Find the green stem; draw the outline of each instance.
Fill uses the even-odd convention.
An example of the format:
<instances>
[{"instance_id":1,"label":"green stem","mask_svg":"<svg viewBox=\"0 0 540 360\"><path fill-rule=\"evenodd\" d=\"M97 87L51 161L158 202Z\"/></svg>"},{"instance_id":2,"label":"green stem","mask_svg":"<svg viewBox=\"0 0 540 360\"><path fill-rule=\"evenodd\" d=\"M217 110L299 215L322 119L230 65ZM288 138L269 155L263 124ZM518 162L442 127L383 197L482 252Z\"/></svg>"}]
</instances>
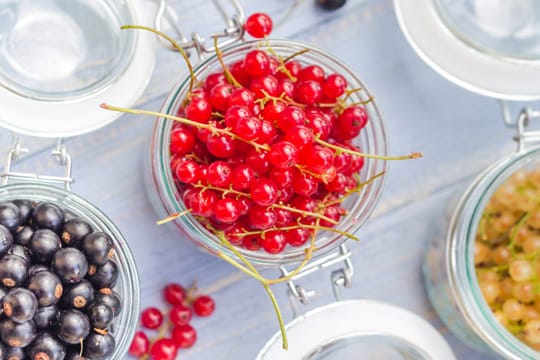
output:
<instances>
[{"instance_id":1,"label":"green stem","mask_svg":"<svg viewBox=\"0 0 540 360\"><path fill-rule=\"evenodd\" d=\"M258 150L269 150L269 146L259 144L253 141L244 139L229 130L217 128L209 124L205 124L197 122L184 118L172 115L147 110L126 108L119 107L106 104L102 103L100 106L104 109L114 111L139 115L146 115L150 116L161 117L182 123L188 125L200 128L207 129L214 133L220 133L231 137L238 140L246 143L252 146Z\"/></svg>"},{"instance_id":2,"label":"green stem","mask_svg":"<svg viewBox=\"0 0 540 360\"><path fill-rule=\"evenodd\" d=\"M337 225L339 223L338 222L328 217L321 214L302 210L299 210L293 207L291 207L281 204L272 204L274 205L270 205L270 207L284 209L282 210L287 210L291 212L300 214L304 216L309 216L325 220L333 224Z\"/></svg>"},{"instance_id":3,"label":"green stem","mask_svg":"<svg viewBox=\"0 0 540 360\"><path fill-rule=\"evenodd\" d=\"M360 182L357 186L353 188L348 191L341 197L339 199L328 202L323 202L322 206L326 207L334 205L341 204L345 199L354 194L359 192L363 187L377 179L385 174L385 171L383 171L379 173L370 178L364 182Z\"/></svg>"},{"instance_id":4,"label":"green stem","mask_svg":"<svg viewBox=\"0 0 540 360\"><path fill-rule=\"evenodd\" d=\"M264 233L267 231L285 231L304 228L310 229L314 229L332 232L337 233L350 239L355 241L359 241L359 238L351 234L341 230L329 227L311 225L307 224L301 224L303 225L298 225L283 227L279 227L273 228L266 230L254 231L246 232L239 234L234 235L241 237L252 235L259 235Z\"/></svg>"},{"instance_id":5,"label":"green stem","mask_svg":"<svg viewBox=\"0 0 540 360\"><path fill-rule=\"evenodd\" d=\"M283 349L287 350L288 348L288 341L286 333L286 331L283 319L279 306L275 297L272 291L269 286L270 285L264 284L263 285L265 290L270 298L277 316L281 333L282 341L282 345Z\"/></svg>"},{"instance_id":6,"label":"green stem","mask_svg":"<svg viewBox=\"0 0 540 360\"><path fill-rule=\"evenodd\" d=\"M521 217L517 223L510 236L508 247L513 258L516 254L515 245L515 240L519 231L521 228L530 217L532 215L528 212L525 212Z\"/></svg>"},{"instance_id":7,"label":"green stem","mask_svg":"<svg viewBox=\"0 0 540 360\"><path fill-rule=\"evenodd\" d=\"M284 63L286 63L291 60L298 56L299 56L306 53L310 51L310 49L304 49L302 50L301 50L292 54L284 59L283 60Z\"/></svg>"},{"instance_id":8,"label":"green stem","mask_svg":"<svg viewBox=\"0 0 540 360\"><path fill-rule=\"evenodd\" d=\"M266 286L268 281L261 276L259 274L255 273L244 266L240 264L233 259L229 257L229 256L222 252L217 252L217 256L224 260L230 264L243 272L259 281L264 285L262 286Z\"/></svg>"},{"instance_id":9,"label":"green stem","mask_svg":"<svg viewBox=\"0 0 540 360\"><path fill-rule=\"evenodd\" d=\"M337 146L323 140L319 138L315 138L315 142L326 147L345 153L361 157L368 158L383 160L407 160L419 158L423 156L423 154L418 152L414 152L409 155L401 156L386 156L367 154L348 149Z\"/></svg>"},{"instance_id":10,"label":"green stem","mask_svg":"<svg viewBox=\"0 0 540 360\"><path fill-rule=\"evenodd\" d=\"M184 59L188 67L190 75L189 94L192 92L194 84L196 80L192 65L187 54L183 48L173 39L166 34L160 31L150 27L139 25L125 25L120 27L123 29L137 29L149 31L155 34L164 38L177 50L178 50Z\"/></svg>"},{"instance_id":11,"label":"green stem","mask_svg":"<svg viewBox=\"0 0 540 360\"><path fill-rule=\"evenodd\" d=\"M234 77L226 65L223 59L223 55L221 51L218 46L218 38L214 36L214 44L216 55L222 67L225 76L230 84L237 88L241 88L243 87Z\"/></svg>"}]
</instances>

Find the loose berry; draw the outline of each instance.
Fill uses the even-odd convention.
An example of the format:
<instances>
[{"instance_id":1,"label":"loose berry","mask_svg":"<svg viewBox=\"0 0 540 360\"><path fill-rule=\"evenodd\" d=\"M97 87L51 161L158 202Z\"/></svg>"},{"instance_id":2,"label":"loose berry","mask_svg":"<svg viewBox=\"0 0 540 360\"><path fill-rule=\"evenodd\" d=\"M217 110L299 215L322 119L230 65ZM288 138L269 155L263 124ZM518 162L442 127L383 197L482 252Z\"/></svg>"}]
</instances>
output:
<instances>
[{"instance_id":1,"label":"loose berry","mask_svg":"<svg viewBox=\"0 0 540 360\"><path fill-rule=\"evenodd\" d=\"M271 33L273 25L272 21L269 15L262 13L256 13L251 15L247 18L244 26L247 33L255 38L263 38L267 36Z\"/></svg>"},{"instance_id":2,"label":"loose berry","mask_svg":"<svg viewBox=\"0 0 540 360\"><path fill-rule=\"evenodd\" d=\"M162 324L163 320L163 316L162 312L158 309L153 307L151 307L144 310L141 315L141 323L145 328L152 329L158 329Z\"/></svg>"},{"instance_id":3,"label":"loose berry","mask_svg":"<svg viewBox=\"0 0 540 360\"><path fill-rule=\"evenodd\" d=\"M163 296L167 303L174 306L184 305L183 304L186 299L186 292L184 288L180 284L172 283L166 286L163 291Z\"/></svg>"},{"instance_id":4,"label":"loose berry","mask_svg":"<svg viewBox=\"0 0 540 360\"><path fill-rule=\"evenodd\" d=\"M197 334L195 330L192 326L188 324L183 325L175 326L172 331L172 339L179 348L185 349L189 348L193 346L197 339Z\"/></svg>"},{"instance_id":5,"label":"loose berry","mask_svg":"<svg viewBox=\"0 0 540 360\"><path fill-rule=\"evenodd\" d=\"M172 323L177 326L182 326L187 324L191 321L192 315L191 309L185 306L181 305L178 305L172 308L169 316Z\"/></svg>"},{"instance_id":6,"label":"loose berry","mask_svg":"<svg viewBox=\"0 0 540 360\"><path fill-rule=\"evenodd\" d=\"M194 312L199 316L203 317L207 317L211 315L214 311L215 309L215 304L212 298L206 295L199 295L194 301L192 305L193 307Z\"/></svg>"},{"instance_id":7,"label":"loose berry","mask_svg":"<svg viewBox=\"0 0 540 360\"><path fill-rule=\"evenodd\" d=\"M147 354L150 346L150 342L146 334L141 331L135 332L135 334L129 349L129 354L133 356L138 358L143 356Z\"/></svg>"}]
</instances>

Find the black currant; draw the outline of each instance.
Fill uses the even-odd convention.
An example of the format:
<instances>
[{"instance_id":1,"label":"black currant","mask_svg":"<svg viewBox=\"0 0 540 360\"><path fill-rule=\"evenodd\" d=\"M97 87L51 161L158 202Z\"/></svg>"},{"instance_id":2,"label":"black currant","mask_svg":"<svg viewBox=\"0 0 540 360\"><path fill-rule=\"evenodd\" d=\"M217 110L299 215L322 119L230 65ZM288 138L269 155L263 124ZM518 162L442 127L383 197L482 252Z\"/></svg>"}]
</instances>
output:
<instances>
[{"instance_id":1,"label":"black currant","mask_svg":"<svg viewBox=\"0 0 540 360\"><path fill-rule=\"evenodd\" d=\"M19 225L21 224L19 208L11 202L0 202L0 224L6 227L9 231L14 232Z\"/></svg>"},{"instance_id":2,"label":"black currant","mask_svg":"<svg viewBox=\"0 0 540 360\"><path fill-rule=\"evenodd\" d=\"M32 201L23 199L16 199L18 200L13 200L12 203L16 205L18 207L20 214L20 224L23 225L28 224L32 216L33 211L34 207Z\"/></svg>"},{"instance_id":3,"label":"black currant","mask_svg":"<svg viewBox=\"0 0 540 360\"><path fill-rule=\"evenodd\" d=\"M27 354L31 360L64 360L66 353L66 345L59 341L57 337L52 335L47 332L43 332L36 336L36 337L29 347L25 350Z\"/></svg>"},{"instance_id":4,"label":"black currant","mask_svg":"<svg viewBox=\"0 0 540 360\"><path fill-rule=\"evenodd\" d=\"M53 305L45 307L38 307L34 315L33 320L35 324L36 329L47 329L55 325L57 322L59 314L59 309L57 305Z\"/></svg>"},{"instance_id":5,"label":"black currant","mask_svg":"<svg viewBox=\"0 0 540 360\"><path fill-rule=\"evenodd\" d=\"M9 360L26 360L29 358L28 357L25 352L24 349L16 347L11 347L7 349L7 355L6 359Z\"/></svg>"},{"instance_id":6,"label":"black currant","mask_svg":"<svg viewBox=\"0 0 540 360\"><path fill-rule=\"evenodd\" d=\"M38 306L38 302L34 294L26 288L14 288L3 298L3 311L8 318L17 323L24 323L32 319Z\"/></svg>"},{"instance_id":7,"label":"black currant","mask_svg":"<svg viewBox=\"0 0 540 360\"><path fill-rule=\"evenodd\" d=\"M0 257L8 252L12 245L14 240L12 235L10 231L6 226L0 225Z\"/></svg>"},{"instance_id":8,"label":"black currant","mask_svg":"<svg viewBox=\"0 0 540 360\"><path fill-rule=\"evenodd\" d=\"M10 288L22 285L26 280L28 276L28 264L21 258L17 256L10 255L6 255L0 259L0 281L3 286Z\"/></svg>"},{"instance_id":9,"label":"black currant","mask_svg":"<svg viewBox=\"0 0 540 360\"><path fill-rule=\"evenodd\" d=\"M83 279L78 283L71 285L66 286L64 293L60 301L60 305L66 309L83 309L87 307L93 302L94 298L94 293L95 291L92 285L89 281Z\"/></svg>"},{"instance_id":10,"label":"black currant","mask_svg":"<svg viewBox=\"0 0 540 360\"><path fill-rule=\"evenodd\" d=\"M7 359L7 349L5 345L1 342L0 343L0 359L5 360L3 359Z\"/></svg>"},{"instance_id":11,"label":"black currant","mask_svg":"<svg viewBox=\"0 0 540 360\"><path fill-rule=\"evenodd\" d=\"M115 341L113 337L109 334L104 335L93 332L84 340L83 351L83 355L91 359L103 359L109 357L113 353L115 346Z\"/></svg>"},{"instance_id":12,"label":"black currant","mask_svg":"<svg viewBox=\"0 0 540 360\"><path fill-rule=\"evenodd\" d=\"M47 229L41 229L36 231L35 231L30 241L29 247L32 257L32 259L36 262L44 264L49 264L52 258L56 252L60 249L61 245L60 239L56 233L51 230Z\"/></svg>"},{"instance_id":13,"label":"black currant","mask_svg":"<svg viewBox=\"0 0 540 360\"><path fill-rule=\"evenodd\" d=\"M88 271L88 261L82 252L74 248L64 248L55 253L54 255L51 266L53 270L59 277L63 283L68 284L76 283L85 277Z\"/></svg>"},{"instance_id":14,"label":"black currant","mask_svg":"<svg viewBox=\"0 0 540 360\"><path fill-rule=\"evenodd\" d=\"M64 245L79 248L84 238L91 233L92 233L93 229L89 223L79 218L76 218L66 222L62 230L61 239Z\"/></svg>"},{"instance_id":15,"label":"black currant","mask_svg":"<svg viewBox=\"0 0 540 360\"><path fill-rule=\"evenodd\" d=\"M27 286L28 290L32 291L36 297L40 306L49 306L57 303L61 297L63 292L63 287L59 278L54 274L48 271L42 271L37 273L30 277Z\"/></svg>"},{"instance_id":16,"label":"black currant","mask_svg":"<svg viewBox=\"0 0 540 360\"><path fill-rule=\"evenodd\" d=\"M316 3L324 9L327 10L335 10L341 8L346 2L346 0L316 0Z\"/></svg>"},{"instance_id":17,"label":"black currant","mask_svg":"<svg viewBox=\"0 0 540 360\"><path fill-rule=\"evenodd\" d=\"M64 214L62 210L56 205L51 203L43 202L36 206L33 212L32 219L32 225L37 229L47 229L51 230L56 233L60 232L64 224Z\"/></svg>"},{"instance_id":18,"label":"black currant","mask_svg":"<svg viewBox=\"0 0 540 360\"><path fill-rule=\"evenodd\" d=\"M101 265L105 264L109 258L111 258L113 254L113 243L109 235L102 232L94 232L84 238L82 245L82 250L87 257L90 264Z\"/></svg>"},{"instance_id":19,"label":"black currant","mask_svg":"<svg viewBox=\"0 0 540 360\"><path fill-rule=\"evenodd\" d=\"M22 348L27 346L32 342L36 335L35 326L33 321L28 321L24 323L20 324L16 323L11 320L7 319L0 322L0 336L4 343L11 347Z\"/></svg>"},{"instance_id":20,"label":"black currant","mask_svg":"<svg viewBox=\"0 0 540 360\"><path fill-rule=\"evenodd\" d=\"M29 225L25 225L17 228L14 234L14 242L21 245L25 246L29 246L31 238L34 232L33 228Z\"/></svg>"},{"instance_id":21,"label":"black currant","mask_svg":"<svg viewBox=\"0 0 540 360\"><path fill-rule=\"evenodd\" d=\"M89 267L87 278L94 286L94 287L99 289L104 288L113 288L117 280L119 275L118 268L115 262L109 260L105 264L101 266L91 265Z\"/></svg>"},{"instance_id":22,"label":"black currant","mask_svg":"<svg viewBox=\"0 0 540 360\"><path fill-rule=\"evenodd\" d=\"M57 336L66 343L71 344L77 344L87 337L90 331L90 323L88 317L82 312L75 310L65 310L60 313L57 325Z\"/></svg>"},{"instance_id":23,"label":"black currant","mask_svg":"<svg viewBox=\"0 0 540 360\"><path fill-rule=\"evenodd\" d=\"M82 356L81 344L78 345L68 346L67 351L66 358L65 356L64 360L88 360L88 358Z\"/></svg>"},{"instance_id":24,"label":"black currant","mask_svg":"<svg viewBox=\"0 0 540 360\"><path fill-rule=\"evenodd\" d=\"M24 260L27 264L31 264L31 256L29 251L25 246L18 244L14 244L11 248L8 253L9 255L16 256Z\"/></svg>"},{"instance_id":25,"label":"black currant","mask_svg":"<svg viewBox=\"0 0 540 360\"><path fill-rule=\"evenodd\" d=\"M42 264L37 264L31 266L28 271L28 277L32 277L35 274L42 271L49 271L49 268L46 266Z\"/></svg>"},{"instance_id":26,"label":"black currant","mask_svg":"<svg viewBox=\"0 0 540 360\"><path fill-rule=\"evenodd\" d=\"M95 292L95 296L94 301L96 303L103 303L109 306L113 310L115 318L121 313L122 307L121 299L119 295L114 291L110 289L102 289Z\"/></svg>"},{"instance_id":27,"label":"black currant","mask_svg":"<svg viewBox=\"0 0 540 360\"><path fill-rule=\"evenodd\" d=\"M114 318L114 313L110 306L109 306L104 303L93 303L87 310L86 312L90 321L92 328L97 329L106 329Z\"/></svg>"},{"instance_id":28,"label":"black currant","mask_svg":"<svg viewBox=\"0 0 540 360\"><path fill-rule=\"evenodd\" d=\"M0 303L2 303L4 297L7 295L8 292L9 291L4 288L0 286ZM0 358L1 360L1 356Z\"/></svg>"}]
</instances>

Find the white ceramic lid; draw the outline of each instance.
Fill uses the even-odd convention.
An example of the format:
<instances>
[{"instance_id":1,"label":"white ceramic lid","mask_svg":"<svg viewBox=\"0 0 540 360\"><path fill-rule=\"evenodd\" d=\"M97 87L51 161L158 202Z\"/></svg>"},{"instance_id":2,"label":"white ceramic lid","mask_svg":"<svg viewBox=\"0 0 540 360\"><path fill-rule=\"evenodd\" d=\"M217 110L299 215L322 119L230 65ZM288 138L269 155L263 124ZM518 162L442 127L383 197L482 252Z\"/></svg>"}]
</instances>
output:
<instances>
[{"instance_id":1,"label":"white ceramic lid","mask_svg":"<svg viewBox=\"0 0 540 360\"><path fill-rule=\"evenodd\" d=\"M7 128L18 133L34 136L51 138L75 136L93 131L110 123L123 114L116 112L108 111L100 108L100 104L104 102L126 107L133 105L141 96L149 81L154 67L156 41L154 35L140 30L123 30L133 32L135 36L133 50L126 56L130 56L123 69L102 88L87 94L83 93L73 97L47 99L33 98L23 95L0 86L0 126ZM155 12L155 5L152 1L125 1L125 6L130 9L134 24L152 25L152 17ZM48 73L43 70L44 77ZM41 77L38 81L46 81ZM100 49L91 49L92 52ZM101 29L95 29L98 33ZM94 64L88 64L89 68Z\"/></svg>"},{"instance_id":2,"label":"white ceramic lid","mask_svg":"<svg viewBox=\"0 0 540 360\"><path fill-rule=\"evenodd\" d=\"M431 359L452 360L456 358L446 341L429 323L417 315L413 313L392 305L379 302L364 300L354 300L337 302L311 311L297 318L286 326L289 345L289 350L282 350L281 336L279 332L274 335L257 356L256 360L283 360L338 359L342 360L353 359L366 359L370 358L366 352L359 350L360 346L376 353L379 359Z\"/></svg>"},{"instance_id":3,"label":"white ceramic lid","mask_svg":"<svg viewBox=\"0 0 540 360\"><path fill-rule=\"evenodd\" d=\"M501 99L526 101L540 99L540 61L520 61L480 51L459 38L447 28L435 7L434 0L394 0L394 7L402 31L413 48L424 61L444 77L462 87L480 94Z\"/></svg>"}]
</instances>

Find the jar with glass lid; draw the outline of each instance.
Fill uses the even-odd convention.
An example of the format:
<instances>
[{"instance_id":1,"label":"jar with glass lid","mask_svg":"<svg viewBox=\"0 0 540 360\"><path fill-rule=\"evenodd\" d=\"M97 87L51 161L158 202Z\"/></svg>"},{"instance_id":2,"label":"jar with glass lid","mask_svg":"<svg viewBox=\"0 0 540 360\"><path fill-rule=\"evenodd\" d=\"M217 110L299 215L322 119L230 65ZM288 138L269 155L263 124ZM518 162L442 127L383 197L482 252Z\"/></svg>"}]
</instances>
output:
<instances>
[{"instance_id":1,"label":"jar with glass lid","mask_svg":"<svg viewBox=\"0 0 540 360\"><path fill-rule=\"evenodd\" d=\"M151 39L135 33L122 32L119 27L124 24L149 21L145 18L148 5L140 2L116 0L17 1L0 0L0 101L2 108L0 114L0 126L12 131L13 138L0 173L0 203L29 199L34 204L45 203L52 204L63 210L67 219L80 218L86 221L94 231L103 232L111 238L114 251L111 258L118 268L118 278L113 289L122 299L122 309L108 328L116 343L110 359L124 359L137 326L140 296L139 279L135 262L128 244L111 218L98 208L72 191L72 159L66 147L65 138L89 133L110 123L119 116L98 108L104 98L111 98L127 106L136 101L149 81L150 73L141 70L152 69L154 58L148 50L152 45ZM29 137L58 139L51 154L64 172L61 176L18 171L17 160L30 150L24 147L24 143L35 143Z\"/></svg>"},{"instance_id":2,"label":"jar with glass lid","mask_svg":"<svg viewBox=\"0 0 540 360\"><path fill-rule=\"evenodd\" d=\"M517 292L509 288L502 289L491 297L484 287L486 274L506 284L511 284L512 279L511 261L522 259L528 261L523 251L517 251L514 244L515 234L527 220L529 211L534 208L534 201L515 205L517 218L512 220L505 234L492 243L486 232L499 226L485 219L494 202L509 202L513 194L504 190L512 188L522 195L534 182L534 174L539 165L538 131L532 130L540 114L532 105L527 105L514 117L509 100L528 101L540 99L540 91L536 79L539 71L538 50L540 15L538 4L532 1L500 2L488 2L476 0L451 1L441 0L425 0L420 7L396 0L394 5L401 28L408 41L422 59L444 77L468 90L500 100L504 124L515 129L516 152L509 154L482 171L450 207L451 217L441 220L442 225L427 246L423 267L424 279L430 300L441 318L450 330L465 343L478 350L510 359L538 359L540 353L526 343L527 337L532 335L525 318L514 317L510 323L502 318L506 296L514 296ZM508 253L508 260L497 259L497 264L483 271L478 255L480 246L491 254ZM528 307L534 300L516 296L522 300L513 300L517 307ZM514 182L522 180L529 184L517 186Z\"/></svg>"}]
</instances>

